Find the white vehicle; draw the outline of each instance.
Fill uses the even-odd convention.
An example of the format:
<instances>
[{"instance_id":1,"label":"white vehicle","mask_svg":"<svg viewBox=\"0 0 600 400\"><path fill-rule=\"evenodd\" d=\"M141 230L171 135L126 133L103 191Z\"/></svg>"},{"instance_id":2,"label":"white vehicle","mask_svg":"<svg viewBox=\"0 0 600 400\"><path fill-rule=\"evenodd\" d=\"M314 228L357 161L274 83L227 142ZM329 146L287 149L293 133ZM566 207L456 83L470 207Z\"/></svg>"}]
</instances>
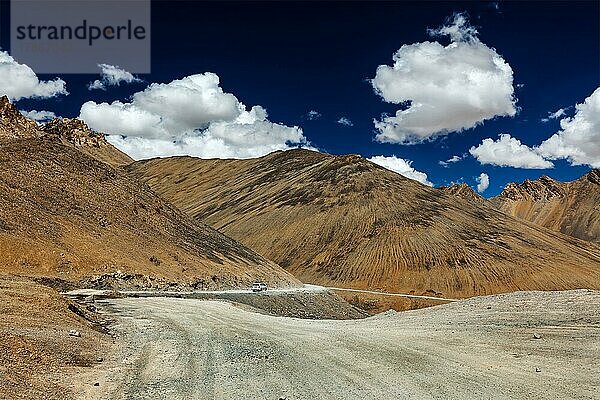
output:
<instances>
[{"instance_id":1,"label":"white vehicle","mask_svg":"<svg viewBox=\"0 0 600 400\"><path fill-rule=\"evenodd\" d=\"M259 292L266 291L267 289L267 285L264 283L260 282L256 282L252 284L251 290L254 292Z\"/></svg>"}]
</instances>

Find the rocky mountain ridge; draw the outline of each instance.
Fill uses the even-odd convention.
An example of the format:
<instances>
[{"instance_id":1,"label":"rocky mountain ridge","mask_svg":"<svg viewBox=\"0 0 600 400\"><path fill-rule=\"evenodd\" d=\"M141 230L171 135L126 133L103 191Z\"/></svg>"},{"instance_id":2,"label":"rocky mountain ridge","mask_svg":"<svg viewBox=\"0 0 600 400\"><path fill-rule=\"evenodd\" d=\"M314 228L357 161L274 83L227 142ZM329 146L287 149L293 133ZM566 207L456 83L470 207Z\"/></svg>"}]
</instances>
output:
<instances>
[{"instance_id":1,"label":"rocky mountain ridge","mask_svg":"<svg viewBox=\"0 0 600 400\"><path fill-rule=\"evenodd\" d=\"M539 178L534 180L526 179L522 184L514 183L509 183L504 189L498 197L498 199L503 200L505 199L514 201L525 200L532 200L536 201L541 200L548 200L554 198L563 198L566 194L566 184L562 182L557 181L546 175L544 175Z\"/></svg>"},{"instance_id":2,"label":"rocky mountain ridge","mask_svg":"<svg viewBox=\"0 0 600 400\"><path fill-rule=\"evenodd\" d=\"M0 99L0 140L23 138L30 138L39 137L43 135L38 124L34 121L26 117L12 104L7 96L2 96Z\"/></svg>"},{"instance_id":3,"label":"rocky mountain ridge","mask_svg":"<svg viewBox=\"0 0 600 400\"><path fill-rule=\"evenodd\" d=\"M198 221L205 222L278 263L305 282L332 286L457 297L517 290L600 287L600 247L513 218L495 209L485 202L472 202L420 184L356 156L336 156L298 149L245 160L205 160L188 157L177 157L139 161L127 167L163 196Z\"/></svg>"},{"instance_id":4,"label":"rocky mountain ridge","mask_svg":"<svg viewBox=\"0 0 600 400\"><path fill-rule=\"evenodd\" d=\"M81 120L74 118L56 118L44 124L39 124L21 114L14 104L10 103L9 98L5 96L0 99L0 140L8 140L46 137L51 140L57 140L65 144L77 147L82 151L112 166L122 166L130 164L133 160L129 156L112 146L106 139L105 135L92 130Z\"/></svg>"},{"instance_id":5,"label":"rocky mountain ridge","mask_svg":"<svg viewBox=\"0 0 600 400\"><path fill-rule=\"evenodd\" d=\"M488 200L497 208L508 214L575 237L600 244L600 169L593 169L578 179L570 182L560 182L545 175L535 180L525 180L522 184L514 183L508 184L501 194Z\"/></svg>"},{"instance_id":6,"label":"rocky mountain ridge","mask_svg":"<svg viewBox=\"0 0 600 400\"><path fill-rule=\"evenodd\" d=\"M455 196L462 198L466 200L473 201L479 203L485 203L486 199L474 191L468 184L464 183L454 184L450 186L440 186L439 189L444 191L449 194Z\"/></svg>"},{"instance_id":7,"label":"rocky mountain ridge","mask_svg":"<svg viewBox=\"0 0 600 400\"><path fill-rule=\"evenodd\" d=\"M108 143L104 136L93 131L77 119L57 119L41 126L21 115L16 108L4 99L0 105L0 274L14 274L39 278L57 279L75 285L90 287L155 288L191 288L196 289L246 287L256 280L262 280L273 286L298 286L300 282L277 265L236 241L199 222L193 220L159 197L145 184L130 176L121 166L132 160Z\"/></svg>"}]
</instances>

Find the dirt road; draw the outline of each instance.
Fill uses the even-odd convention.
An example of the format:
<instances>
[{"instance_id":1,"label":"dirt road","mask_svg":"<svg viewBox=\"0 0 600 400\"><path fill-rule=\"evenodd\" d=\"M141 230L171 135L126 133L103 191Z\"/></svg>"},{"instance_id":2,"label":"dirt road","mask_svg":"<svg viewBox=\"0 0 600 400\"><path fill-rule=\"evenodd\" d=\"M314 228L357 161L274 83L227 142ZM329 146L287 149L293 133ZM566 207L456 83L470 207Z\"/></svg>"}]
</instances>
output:
<instances>
[{"instance_id":1,"label":"dirt road","mask_svg":"<svg viewBox=\"0 0 600 400\"><path fill-rule=\"evenodd\" d=\"M470 299L430 308L351 321L305 320L264 315L223 302L167 298L112 299L106 301L104 308L118 315L119 350L93 374L79 377L76 387L85 399L378 399L517 399L597 398L600 387L600 292L582 291L564 292L529 292Z\"/></svg>"}]
</instances>

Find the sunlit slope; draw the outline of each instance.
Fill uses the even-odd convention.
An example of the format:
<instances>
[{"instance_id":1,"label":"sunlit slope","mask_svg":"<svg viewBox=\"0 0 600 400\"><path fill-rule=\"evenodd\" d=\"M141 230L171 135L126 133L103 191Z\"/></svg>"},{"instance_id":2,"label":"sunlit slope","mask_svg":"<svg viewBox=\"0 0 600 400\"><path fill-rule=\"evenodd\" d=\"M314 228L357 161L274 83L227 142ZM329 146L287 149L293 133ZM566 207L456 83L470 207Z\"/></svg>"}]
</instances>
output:
<instances>
[{"instance_id":1,"label":"sunlit slope","mask_svg":"<svg viewBox=\"0 0 600 400\"><path fill-rule=\"evenodd\" d=\"M170 283L197 288L207 288L247 286L256 280L264 280L273 285L297 285L298 281L278 266L238 242L187 216L156 195L148 186L134 179L120 168L114 168L56 137L47 136L40 138L0 140L0 272L33 276L56 277L69 281L130 286L164 287Z\"/></svg>"},{"instance_id":2,"label":"sunlit slope","mask_svg":"<svg viewBox=\"0 0 600 400\"><path fill-rule=\"evenodd\" d=\"M187 157L178 157L138 162L129 167L133 174L141 177L159 194L193 217L210 225L278 263L304 281L326 285L383 290L391 292L436 293L446 296L468 296L477 294L536 289L600 288L600 247L512 218L484 204L476 204L425 186L382 168L356 155L335 156L304 150L293 150L247 160L203 160Z\"/></svg>"},{"instance_id":3,"label":"sunlit slope","mask_svg":"<svg viewBox=\"0 0 600 400\"><path fill-rule=\"evenodd\" d=\"M575 181L569 182L560 182L546 176L540 178L536 180L527 180L521 184L512 183L508 185L500 195L492 199L492 203L508 214L578 238L594 242L600 244L600 170L596 169L591 171Z\"/></svg>"}]
</instances>

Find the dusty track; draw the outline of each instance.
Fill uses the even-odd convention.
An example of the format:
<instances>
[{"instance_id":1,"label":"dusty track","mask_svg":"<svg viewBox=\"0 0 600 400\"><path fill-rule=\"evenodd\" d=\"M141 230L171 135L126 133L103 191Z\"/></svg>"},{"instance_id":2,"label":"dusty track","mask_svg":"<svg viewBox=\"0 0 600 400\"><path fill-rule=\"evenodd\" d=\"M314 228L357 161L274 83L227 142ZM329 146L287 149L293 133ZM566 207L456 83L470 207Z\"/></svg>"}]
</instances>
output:
<instances>
[{"instance_id":1,"label":"dusty track","mask_svg":"<svg viewBox=\"0 0 600 400\"><path fill-rule=\"evenodd\" d=\"M532 292L475 298L431 308L396 314L391 313L359 321L313 321L263 315L238 308L228 303L187 299L146 298L108 300L104 307L117 315L120 322L115 328L121 339L121 349L96 373L102 376L79 377L83 398L122 399L142 398L147 399L281 399L384 399L529 398L544 399L569 398L590 399L597 395L600 379L600 292L581 291L564 292Z\"/></svg>"}]
</instances>

